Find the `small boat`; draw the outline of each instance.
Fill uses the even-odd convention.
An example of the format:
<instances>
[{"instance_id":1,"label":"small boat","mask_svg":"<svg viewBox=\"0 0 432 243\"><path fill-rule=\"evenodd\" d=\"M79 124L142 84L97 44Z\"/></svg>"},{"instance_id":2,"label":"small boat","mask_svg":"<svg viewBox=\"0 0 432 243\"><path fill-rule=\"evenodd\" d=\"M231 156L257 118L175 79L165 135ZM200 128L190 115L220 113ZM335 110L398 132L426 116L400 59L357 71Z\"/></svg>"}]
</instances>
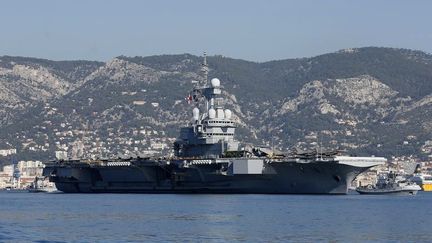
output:
<instances>
[{"instance_id":1,"label":"small boat","mask_svg":"<svg viewBox=\"0 0 432 243\"><path fill-rule=\"evenodd\" d=\"M378 178L377 185L370 185L362 187L357 187L356 191L361 194L382 194L403 195L416 195L418 191L422 188L415 183L409 180L407 180L403 177L392 172L387 173L381 173Z\"/></svg>"},{"instance_id":2,"label":"small boat","mask_svg":"<svg viewBox=\"0 0 432 243\"><path fill-rule=\"evenodd\" d=\"M44 192L42 193L53 192L57 190L56 188L52 186L48 186L46 182L45 181L46 178L44 177L35 177L35 179L34 181L27 190L28 192L37 193Z\"/></svg>"},{"instance_id":3,"label":"small boat","mask_svg":"<svg viewBox=\"0 0 432 243\"><path fill-rule=\"evenodd\" d=\"M421 168L420 164L417 164L414 173L410 179L412 181L419 185L422 189L424 191L432 191L432 175L423 173L421 169Z\"/></svg>"},{"instance_id":4,"label":"small boat","mask_svg":"<svg viewBox=\"0 0 432 243\"><path fill-rule=\"evenodd\" d=\"M419 174L414 174L411 179L411 180L417 184L421 187L423 191L432 191L432 175L417 173Z\"/></svg>"}]
</instances>

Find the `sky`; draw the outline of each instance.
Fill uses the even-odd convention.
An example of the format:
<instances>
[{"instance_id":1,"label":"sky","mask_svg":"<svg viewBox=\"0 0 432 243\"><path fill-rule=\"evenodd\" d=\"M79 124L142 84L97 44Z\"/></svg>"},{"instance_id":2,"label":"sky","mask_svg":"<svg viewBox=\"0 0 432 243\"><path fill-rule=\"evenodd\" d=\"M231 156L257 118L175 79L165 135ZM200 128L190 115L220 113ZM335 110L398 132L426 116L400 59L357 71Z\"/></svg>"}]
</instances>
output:
<instances>
[{"instance_id":1,"label":"sky","mask_svg":"<svg viewBox=\"0 0 432 243\"><path fill-rule=\"evenodd\" d=\"M221 55L258 62L290 58L310 57L347 48L371 46L406 48L432 52L432 1L374 0L350 1L352 0L301 0L297 1L283 0L158 0L152 1L136 0L76 0L72 1L50 0L12 0L0 2L0 55L26 56L58 60L95 60L106 61L120 55L133 56L141 56L188 53L200 55L205 51L211 55Z\"/></svg>"}]
</instances>

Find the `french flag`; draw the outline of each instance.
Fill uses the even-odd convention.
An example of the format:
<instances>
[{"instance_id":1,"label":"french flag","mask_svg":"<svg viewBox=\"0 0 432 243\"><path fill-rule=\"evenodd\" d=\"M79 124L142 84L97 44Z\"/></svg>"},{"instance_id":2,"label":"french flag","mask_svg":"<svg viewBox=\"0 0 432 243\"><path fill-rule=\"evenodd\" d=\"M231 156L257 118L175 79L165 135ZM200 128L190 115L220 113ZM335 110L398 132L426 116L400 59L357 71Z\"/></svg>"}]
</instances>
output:
<instances>
[{"instance_id":1,"label":"french flag","mask_svg":"<svg viewBox=\"0 0 432 243\"><path fill-rule=\"evenodd\" d=\"M185 99L189 105L192 101L192 96L189 94Z\"/></svg>"}]
</instances>

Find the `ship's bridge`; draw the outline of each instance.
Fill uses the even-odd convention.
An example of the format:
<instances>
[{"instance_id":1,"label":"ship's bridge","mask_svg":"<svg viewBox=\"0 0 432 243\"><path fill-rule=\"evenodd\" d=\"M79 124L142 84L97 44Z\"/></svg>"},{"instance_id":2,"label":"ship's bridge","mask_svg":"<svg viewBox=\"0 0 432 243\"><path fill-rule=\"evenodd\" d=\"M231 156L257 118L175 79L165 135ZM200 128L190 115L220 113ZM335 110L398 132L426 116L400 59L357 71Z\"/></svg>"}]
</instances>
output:
<instances>
[{"instance_id":1,"label":"ship's bridge","mask_svg":"<svg viewBox=\"0 0 432 243\"><path fill-rule=\"evenodd\" d=\"M209 127L236 127L235 122L234 122L230 120L226 120L220 119L222 120L217 119L213 119L211 120L207 120L202 123Z\"/></svg>"},{"instance_id":2,"label":"ship's bridge","mask_svg":"<svg viewBox=\"0 0 432 243\"><path fill-rule=\"evenodd\" d=\"M203 120L201 124L197 125L196 128L197 137L201 139L205 139L207 143L217 143L221 140L229 141L233 139L235 131L235 124L233 121L224 119L219 119L211 119Z\"/></svg>"}]
</instances>

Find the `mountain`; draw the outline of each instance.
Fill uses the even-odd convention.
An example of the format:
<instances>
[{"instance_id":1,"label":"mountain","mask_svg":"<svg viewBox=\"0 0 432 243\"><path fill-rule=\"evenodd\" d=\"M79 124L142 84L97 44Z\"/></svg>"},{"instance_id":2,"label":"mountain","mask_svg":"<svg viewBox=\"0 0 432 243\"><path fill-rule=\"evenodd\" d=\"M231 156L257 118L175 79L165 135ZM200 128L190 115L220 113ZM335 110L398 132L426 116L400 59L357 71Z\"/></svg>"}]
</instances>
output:
<instances>
[{"instance_id":1,"label":"mountain","mask_svg":"<svg viewBox=\"0 0 432 243\"><path fill-rule=\"evenodd\" d=\"M280 60L260 63L218 56L209 56L210 77L217 77L221 80L227 100L227 106L232 109L239 126L238 140L270 145L286 150L294 146L314 148L318 146L342 149L350 153L361 155L371 154L379 156L413 156L426 159L432 152L432 55L419 51L389 48L368 47L343 50L310 58ZM56 151L67 151L70 156L116 156L120 154L137 154L145 150L168 151L177 134L178 128L190 120L192 107L184 100L193 86L193 81L203 79L200 71L202 57L186 54L143 57L117 57L105 63L88 61L53 61L33 58L0 56L0 112L1 116L0 149L14 148L18 150L17 159L44 159L53 158Z\"/></svg>"},{"instance_id":2,"label":"mountain","mask_svg":"<svg viewBox=\"0 0 432 243\"><path fill-rule=\"evenodd\" d=\"M102 63L97 62L79 61L69 61L57 62L41 59L17 57L4 56L0 58L0 99L1 103L0 108L0 124L5 125L13 123L16 113L22 113L36 104L59 98L71 91L80 87L81 82Z\"/></svg>"}]
</instances>

